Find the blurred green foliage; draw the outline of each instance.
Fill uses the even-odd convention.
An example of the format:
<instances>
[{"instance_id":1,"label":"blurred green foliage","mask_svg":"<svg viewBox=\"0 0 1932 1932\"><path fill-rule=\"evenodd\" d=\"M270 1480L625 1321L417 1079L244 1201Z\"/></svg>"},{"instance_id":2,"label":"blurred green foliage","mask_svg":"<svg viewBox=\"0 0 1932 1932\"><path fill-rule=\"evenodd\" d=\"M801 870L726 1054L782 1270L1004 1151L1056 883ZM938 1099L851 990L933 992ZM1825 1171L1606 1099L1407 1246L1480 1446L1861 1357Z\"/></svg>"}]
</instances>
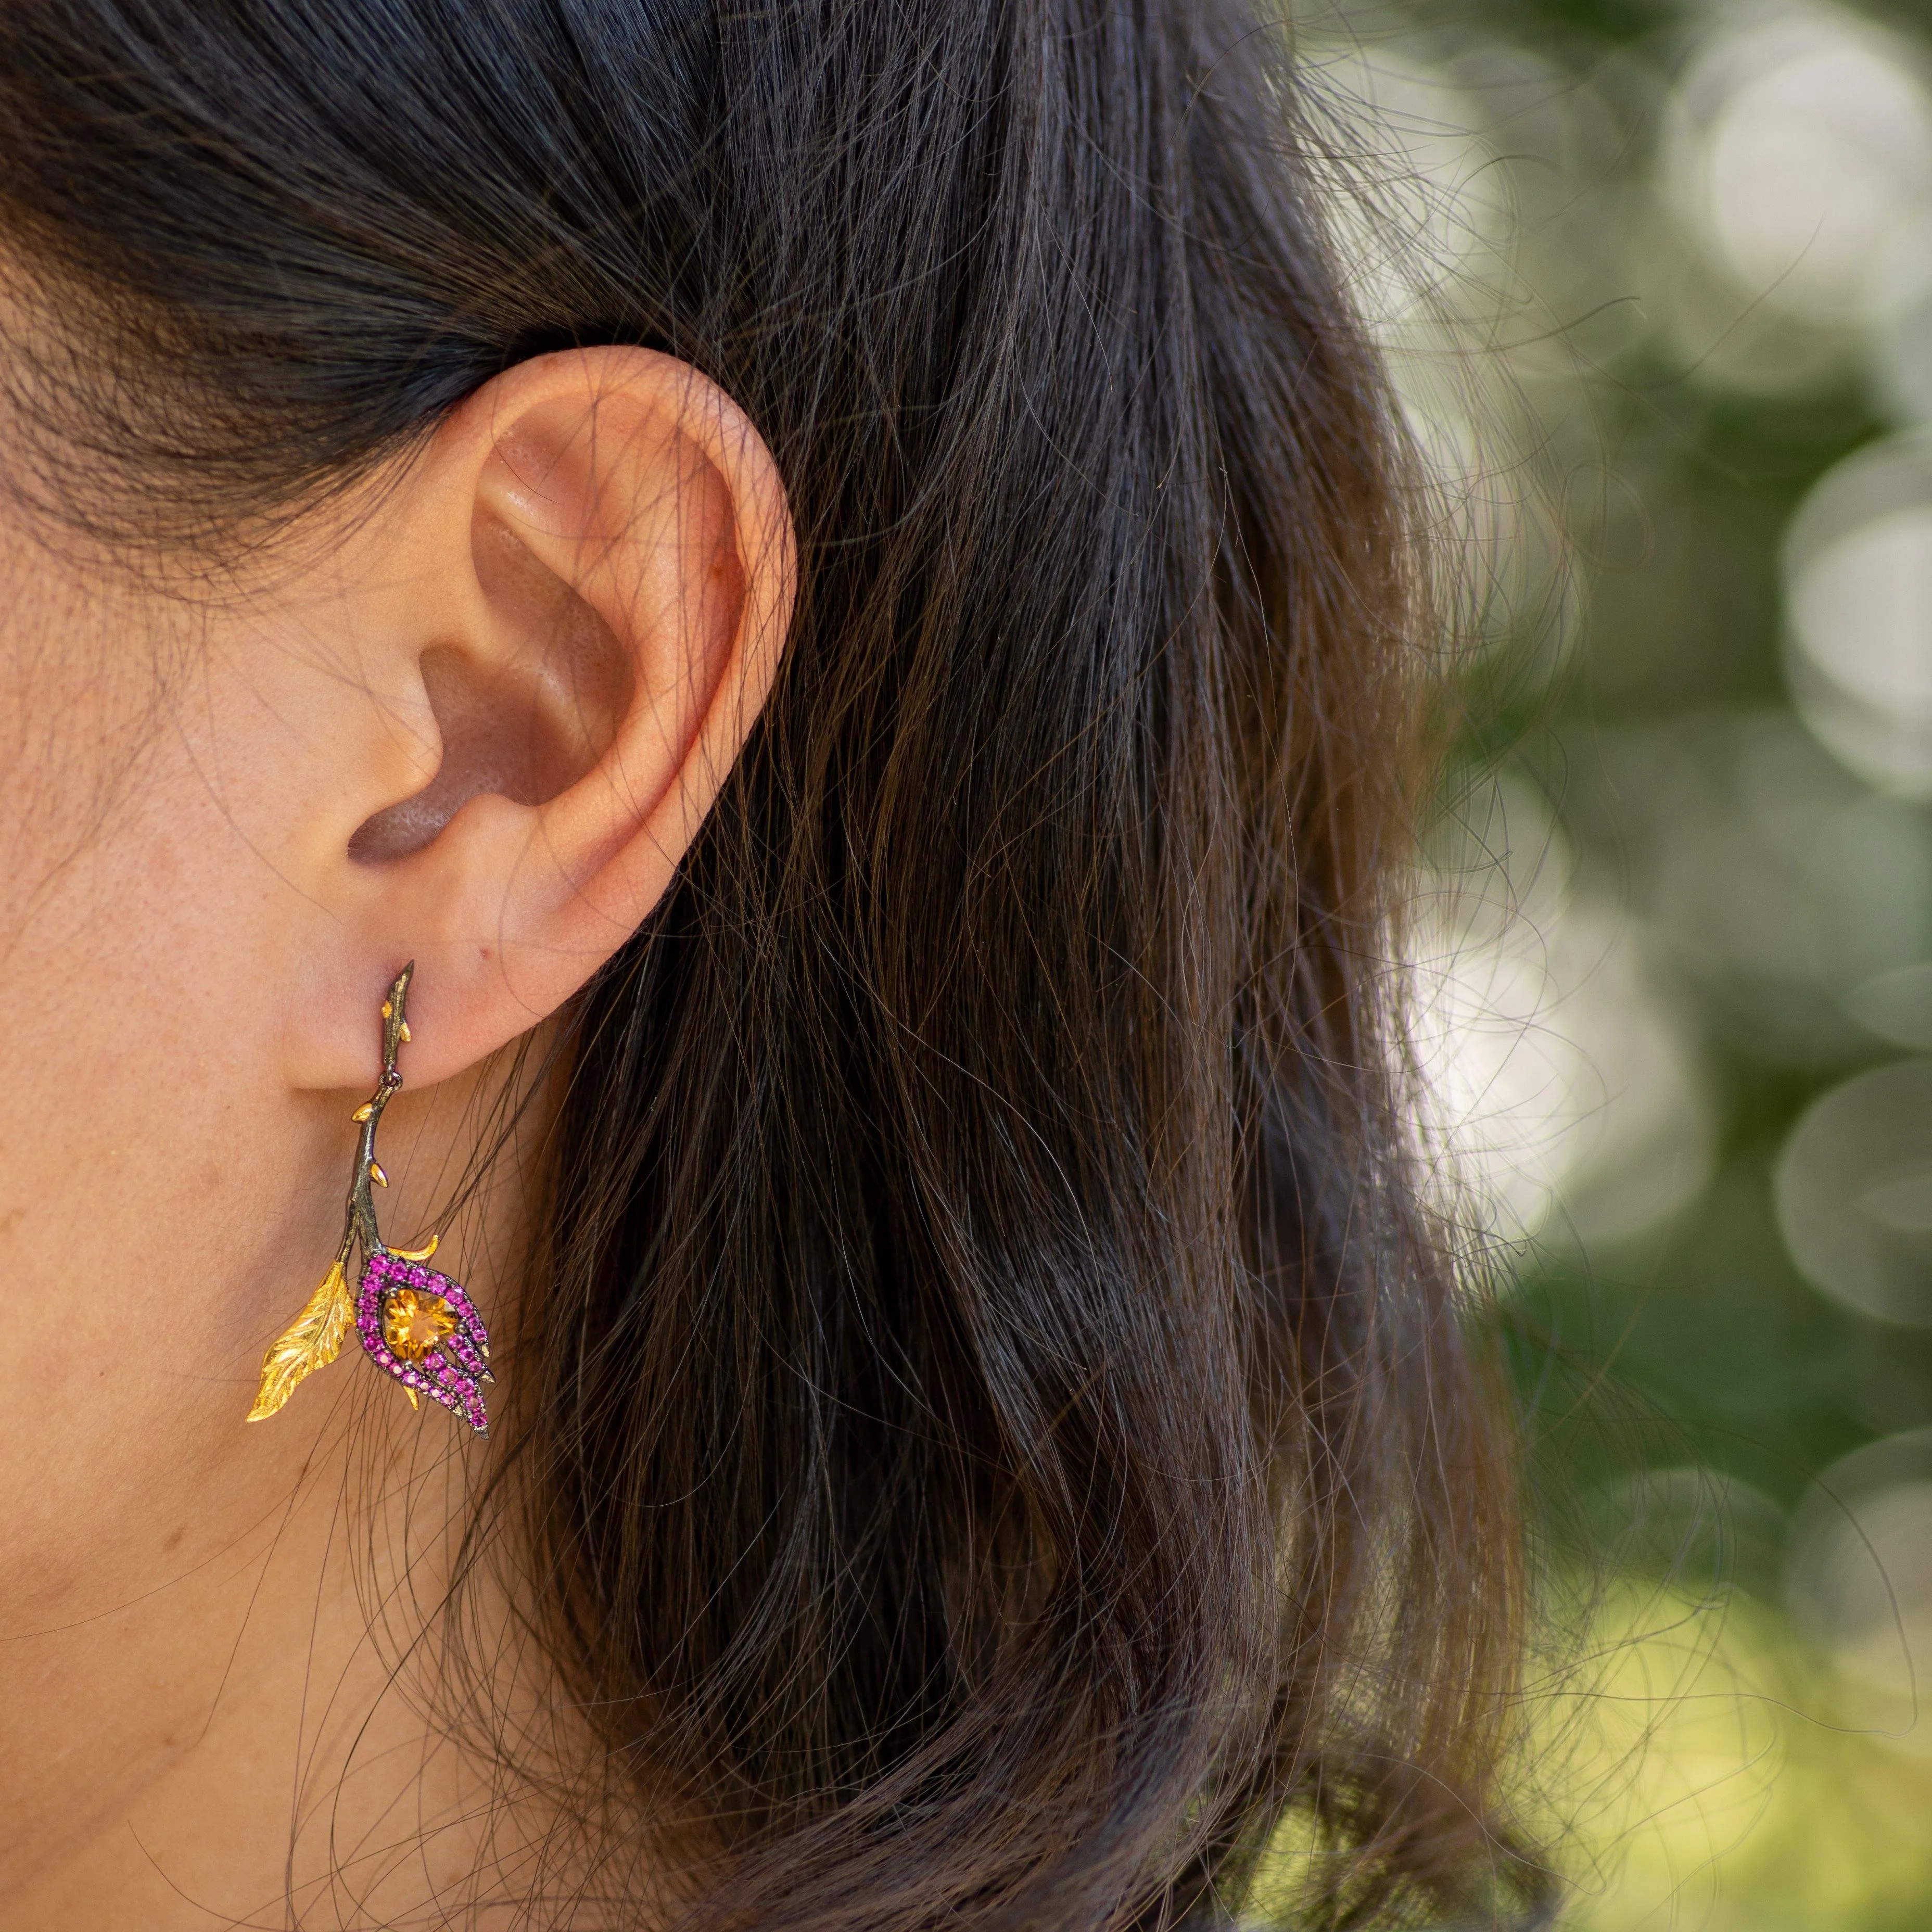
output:
<instances>
[{"instance_id":1,"label":"blurred green foliage","mask_svg":"<svg viewBox=\"0 0 1932 1932\"><path fill-rule=\"evenodd\" d=\"M1873 1156L1872 1234L1905 1301L1879 1315L1851 1279L1812 1280L1793 1257L1795 1130L1817 1102L1866 1072L1932 1049L1932 1019L1874 1022L1875 988L1910 994L1932 951L1932 786L1867 759L1795 686L1793 520L1858 452L1932 430L1932 400L1906 378L1932 364L1932 300L1898 294L1894 262L1876 262L1870 300L1798 260L1790 284L1751 279L1784 210L1752 202L1754 155L1774 197L1780 138L1821 171L1820 207L1868 224L1868 254L1932 244L1932 167L1912 112L1932 143L1932 20L1920 4L1846 8L1642 0L1390 0L1295 9L1311 50L1361 110L1377 166L1424 181L1416 250L1480 233L1390 334L1424 443L1462 454L1462 489L1489 502L1495 477L1542 517L1490 529L1484 638L1469 655L1464 778L1454 796L1537 940L1473 977L1479 1000L1530 974L1549 995L1522 1030L1562 1031L1569 1006L1594 1006L1577 1064L1594 1083L1546 1187L1493 1161L1510 1346L1533 1432L1552 1615L1549 1665L1532 1699L1532 1784L1576 1887L1570 1922L1602 1932L1669 1926L1889 1932L1932 1925L1932 1724L1918 1719L1912 1674L1932 1652L1932 1149ZM1847 682L1904 694L1856 728L1932 734L1910 700L1932 677L1932 563L1916 597L1871 592L1878 644L1846 614ZM1623 1096L1663 1055L1679 1080L1616 1156L1626 1176L1672 1133L1678 1150L1646 1183L1659 1211L1591 1208ZM1521 1112L1522 1147L1556 1134L1547 1082L1505 1075L1496 1048L1461 1094L1498 1094ZM1596 908L1597 965L1564 968L1565 907ZM1520 882L1552 868L1536 843L1558 854L1560 898ZM1474 802L1496 785L1534 807L1498 814ZM1756 122L1731 112L1756 87Z\"/></svg>"}]
</instances>

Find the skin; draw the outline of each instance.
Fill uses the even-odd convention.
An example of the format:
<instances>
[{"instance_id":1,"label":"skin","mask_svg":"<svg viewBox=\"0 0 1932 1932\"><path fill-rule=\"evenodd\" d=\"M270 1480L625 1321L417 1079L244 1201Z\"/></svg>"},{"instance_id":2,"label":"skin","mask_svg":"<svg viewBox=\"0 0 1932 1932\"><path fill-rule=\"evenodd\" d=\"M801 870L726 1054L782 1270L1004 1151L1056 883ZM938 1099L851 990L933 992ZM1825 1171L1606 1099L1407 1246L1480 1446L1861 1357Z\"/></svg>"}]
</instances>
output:
<instances>
[{"instance_id":1,"label":"skin","mask_svg":"<svg viewBox=\"0 0 1932 1932\"><path fill-rule=\"evenodd\" d=\"M544 1806L424 1709L448 1664L412 1645L446 1585L466 1494L493 1451L431 1406L419 1414L350 1346L267 1422L245 1424L263 1351L309 1295L335 1246L358 1106L378 1075L377 1006L398 967L416 961L400 1093L382 1126L383 1233L396 1245L442 1231L440 1253L505 1336L543 1109L453 1219L445 1216L516 1043L544 1030L659 898L770 689L794 593L794 547L781 480L765 446L730 400L687 366L641 350L606 349L538 358L493 380L407 459L298 520L239 574L129 573L0 507L0 1932L260 1925L326 1926L514 1923L503 1901L560 1870ZM572 1722L497 1596L480 1589L472 1652L538 1753ZM494 1407L514 1385L515 1354L499 1348Z\"/></svg>"}]
</instances>

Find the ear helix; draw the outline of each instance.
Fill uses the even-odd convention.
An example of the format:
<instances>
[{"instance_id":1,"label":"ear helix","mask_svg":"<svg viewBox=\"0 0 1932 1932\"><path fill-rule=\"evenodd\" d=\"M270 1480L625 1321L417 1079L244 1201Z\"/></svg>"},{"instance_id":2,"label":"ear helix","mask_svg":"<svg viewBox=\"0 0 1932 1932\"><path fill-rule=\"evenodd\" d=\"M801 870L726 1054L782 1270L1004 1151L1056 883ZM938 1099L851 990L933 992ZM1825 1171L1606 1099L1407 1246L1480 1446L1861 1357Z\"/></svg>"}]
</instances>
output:
<instances>
[{"instance_id":1,"label":"ear helix","mask_svg":"<svg viewBox=\"0 0 1932 1932\"><path fill-rule=\"evenodd\" d=\"M438 1246L435 1238L419 1251L391 1249L380 1238L371 1186L388 1186L388 1178L375 1156L375 1141L382 1112L404 1083L396 1062L400 1048L411 1040L404 1009L415 968L412 962L398 974L381 1008L382 1071L376 1091L352 1117L361 1130L346 1202L342 1239L332 1266L300 1314L266 1352L258 1393L247 1420L257 1422L277 1413L306 1376L334 1360L352 1324L370 1359L403 1385L413 1408L425 1394L482 1434L488 1432L481 1384L491 1381L488 1331L468 1293L457 1280L424 1266ZM359 1250L362 1259L358 1288L352 1298L346 1282L351 1253Z\"/></svg>"}]
</instances>

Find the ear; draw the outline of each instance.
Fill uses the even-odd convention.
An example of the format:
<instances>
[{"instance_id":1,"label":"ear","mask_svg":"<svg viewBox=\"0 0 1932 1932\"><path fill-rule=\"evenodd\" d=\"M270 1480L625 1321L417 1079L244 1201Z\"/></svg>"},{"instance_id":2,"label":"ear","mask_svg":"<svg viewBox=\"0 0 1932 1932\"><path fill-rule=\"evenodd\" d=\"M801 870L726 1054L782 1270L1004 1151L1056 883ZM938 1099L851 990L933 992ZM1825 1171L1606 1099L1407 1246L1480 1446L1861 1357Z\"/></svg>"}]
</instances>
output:
<instances>
[{"instance_id":1,"label":"ear","mask_svg":"<svg viewBox=\"0 0 1932 1932\"><path fill-rule=\"evenodd\" d=\"M795 545L782 482L770 452L731 400L690 366L644 350L613 346L535 358L494 380L440 428L428 449L384 495L342 595L356 610L363 719L337 754L304 887L321 916L310 923L289 1041L298 1085L367 1086L376 1071L375 1012L390 978L413 958L407 1078L416 1086L460 1072L556 1011L632 934L662 896L738 756L770 689L795 596Z\"/></svg>"}]
</instances>

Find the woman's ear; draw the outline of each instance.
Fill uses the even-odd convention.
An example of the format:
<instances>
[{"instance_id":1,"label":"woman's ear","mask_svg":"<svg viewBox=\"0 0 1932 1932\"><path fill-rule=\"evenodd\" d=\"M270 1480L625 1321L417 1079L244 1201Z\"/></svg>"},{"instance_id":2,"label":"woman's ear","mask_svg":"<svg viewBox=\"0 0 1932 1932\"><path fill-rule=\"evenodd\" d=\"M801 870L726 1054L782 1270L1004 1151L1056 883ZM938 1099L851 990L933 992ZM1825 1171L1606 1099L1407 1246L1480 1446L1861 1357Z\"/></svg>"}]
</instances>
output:
<instances>
[{"instance_id":1,"label":"woman's ear","mask_svg":"<svg viewBox=\"0 0 1932 1932\"><path fill-rule=\"evenodd\" d=\"M645 350L614 346L544 356L506 371L468 401L384 494L365 533L341 552L340 608L353 610L362 720L341 745L304 846L303 895L320 916L304 923L299 994L287 1033L297 1085L367 1086L376 1066L373 1013L395 970L416 960L408 1078L417 1085L463 1070L558 1010L637 928L662 895L738 756L771 687L795 596L795 546L782 481L769 451L734 403L692 367Z\"/></svg>"}]
</instances>

